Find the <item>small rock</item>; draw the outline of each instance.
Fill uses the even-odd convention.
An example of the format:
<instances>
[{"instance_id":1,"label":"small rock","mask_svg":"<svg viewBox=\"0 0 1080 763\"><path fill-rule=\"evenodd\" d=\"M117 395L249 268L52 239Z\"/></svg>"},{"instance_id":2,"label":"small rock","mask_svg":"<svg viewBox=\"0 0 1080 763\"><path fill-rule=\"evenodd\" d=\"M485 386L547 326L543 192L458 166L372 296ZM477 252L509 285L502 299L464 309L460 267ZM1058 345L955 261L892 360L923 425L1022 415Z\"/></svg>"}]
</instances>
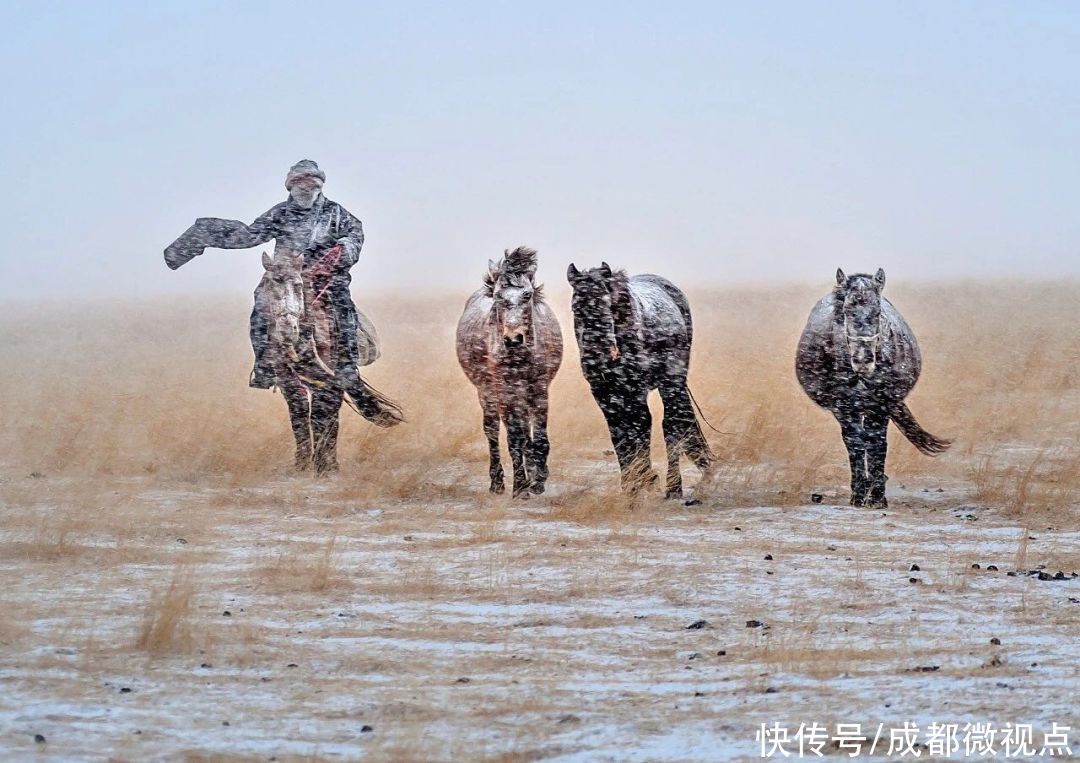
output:
<instances>
[{"instance_id":1,"label":"small rock","mask_svg":"<svg viewBox=\"0 0 1080 763\"><path fill-rule=\"evenodd\" d=\"M298 664L294 663L290 663L285 666L288 668L297 668L298 666Z\"/></svg>"},{"instance_id":2,"label":"small rock","mask_svg":"<svg viewBox=\"0 0 1080 763\"><path fill-rule=\"evenodd\" d=\"M41 734L35 734L34 739L35 743L40 744L45 744L46 740L45 736Z\"/></svg>"},{"instance_id":3,"label":"small rock","mask_svg":"<svg viewBox=\"0 0 1080 763\"><path fill-rule=\"evenodd\" d=\"M176 543L180 545L185 545L189 542L186 539L181 537L176 539Z\"/></svg>"},{"instance_id":4,"label":"small rock","mask_svg":"<svg viewBox=\"0 0 1080 763\"><path fill-rule=\"evenodd\" d=\"M985 669L986 668L994 668L1002 666L1004 663L1002 659L998 655L994 655L991 659L983 663L981 667Z\"/></svg>"},{"instance_id":5,"label":"small rock","mask_svg":"<svg viewBox=\"0 0 1080 763\"><path fill-rule=\"evenodd\" d=\"M770 694L777 693L778 689L774 687L768 687L764 690L766 694Z\"/></svg>"},{"instance_id":6,"label":"small rock","mask_svg":"<svg viewBox=\"0 0 1080 763\"><path fill-rule=\"evenodd\" d=\"M221 722L223 727L228 727L231 725L229 721L225 720Z\"/></svg>"},{"instance_id":7,"label":"small rock","mask_svg":"<svg viewBox=\"0 0 1080 763\"><path fill-rule=\"evenodd\" d=\"M939 665L928 665L926 666L919 666L912 668L907 669L905 672L923 673L936 672L941 669Z\"/></svg>"},{"instance_id":8,"label":"small rock","mask_svg":"<svg viewBox=\"0 0 1080 763\"><path fill-rule=\"evenodd\" d=\"M43 479L46 475L43 473L38 471L34 471L29 474L29 478L36 479Z\"/></svg>"},{"instance_id":9,"label":"small rock","mask_svg":"<svg viewBox=\"0 0 1080 763\"><path fill-rule=\"evenodd\" d=\"M835 551L838 549L834 546L831 545L827 547L828 552L829 551Z\"/></svg>"},{"instance_id":10,"label":"small rock","mask_svg":"<svg viewBox=\"0 0 1080 763\"><path fill-rule=\"evenodd\" d=\"M118 691L122 694L127 694L132 692L132 689L129 687L121 687Z\"/></svg>"},{"instance_id":11,"label":"small rock","mask_svg":"<svg viewBox=\"0 0 1080 763\"><path fill-rule=\"evenodd\" d=\"M1015 571L1010 571L1006 573L1008 577L1015 577L1017 576L1017 572Z\"/></svg>"},{"instance_id":12,"label":"small rock","mask_svg":"<svg viewBox=\"0 0 1080 763\"><path fill-rule=\"evenodd\" d=\"M918 578L914 577L910 577L909 579L909 583L913 584L917 584L920 582Z\"/></svg>"},{"instance_id":13,"label":"small rock","mask_svg":"<svg viewBox=\"0 0 1080 763\"><path fill-rule=\"evenodd\" d=\"M758 620L747 620L745 627L750 628L764 628L764 623Z\"/></svg>"},{"instance_id":14,"label":"small rock","mask_svg":"<svg viewBox=\"0 0 1080 763\"><path fill-rule=\"evenodd\" d=\"M575 723L580 721L579 717L573 714L566 714L559 718L557 722L558 724Z\"/></svg>"},{"instance_id":15,"label":"small rock","mask_svg":"<svg viewBox=\"0 0 1080 763\"><path fill-rule=\"evenodd\" d=\"M974 563L971 565L971 569L977 569L975 570L981 569L981 565L978 563Z\"/></svg>"},{"instance_id":16,"label":"small rock","mask_svg":"<svg viewBox=\"0 0 1080 763\"><path fill-rule=\"evenodd\" d=\"M1037 575L1038 580L1042 581L1051 580L1052 576L1045 572L1039 571Z\"/></svg>"},{"instance_id":17,"label":"small rock","mask_svg":"<svg viewBox=\"0 0 1080 763\"><path fill-rule=\"evenodd\" d=\"M773 560L773 556L771 554L767 554L764 556L764 560L771 561Z\"/></svg>"},{"instance_id":18,"label":"small rock","mask_svg":"<svg viewBox=\"0 0 1080 763\"><path fill-rule=\"evenodd\" d=\"M694 660L701 659L702 655L700 653L694 652L690 654L689 654L687 659L691 661Z\"/></svg>"},{"instance_id":19,"label":"small rock","mask_svg":"<svg viewBox=\"0 0 1080 763\"><path fill-rule=\"evenodd\" d=\"M726 650L718 650L716 654L718 655L716 656L726 656L727 653Z\"/></svg>"},{"instance_id":20,"label":"small rock","mask_svg":"<svg viewBox=\"0 0 1080 763\"><path fill-rule=\"evenodd\" d=\"M360 733L370 733L374 731L373 726L365 724L360 728Z\"/></svg>"},{"instance_id":21,"label":"small rock","mask_svg":"<svg viewBox=\"0 0 1080 763\"><path fill-rule=\"evenodd\" d=\"M742 531L742 528L737 526L733 528L735 529L733 530L738 531Z\"/></svg>"},{"instance_id":22,"label":"small rock","mask_svg":"<svg viewBox=\"0 0 1080 763\"><path fill-rule=\"evenodd\" d=\"M1001 640L997 637L993 637L989 640L992 645L996 645L1000 646L1001 644Z\"/></svg>"},{"instance_id":23,"label":"small rock","mask_svg":"<svg viewBox=\"0 0 1080 763\"><path fill-rule=\"evenodd\" d=\"M228 610L224 610L222 614L223 617L231 617L232 613Z\"/></svg>"},{"instance_id":24,"label":"small rock","mask_svg":"<svg viewBox=\"0 0 1080 763\"><path fill-rule=\"evenodd\" d=\"M991 564L986 567L987 572L988 571L998 571L999 568L995 565Z\"/></svg>"},{"instance_id":25,"label":"small rock","mask_svg":"<svg viewBox=\"0 0 1080 763\"><path fill-rule=\"evenodd\" d=\"M414 541L414 536L412 535L406 535L402 537L404 541L410 542Z\"/></svg>"},{"instance_id":26,"label":"small rock","mask_svg":"<svg viewBox=\"0 0 1080 763\"><path fill-rule=\"evenodd\" d=\"M692 498L684 501L684 506L689 507L698 506L702 504L701 500L696 498Z\"/></svg>"},{"instance_id":27,"label":"small rock","mask_svg":"<svg viewBox=\"0 0 1080 763\"><path fill-rule=\"evenodd\" d=\"M917 571L921 571L921 569L918 564L913 563L908 570L913 572Z\"/></svg>"},{"instance_id":28,"label":"small rock","mask_svg":"<svg viewBox=\"0 0 1080 763\"><path fill-rule=\"evenodd\" d=\"M812 503L817 504L821 504L823 500L824 496L819 493L812 493L810 497Z\"/></svg>"},{"instance_id":29,"label":"small rock","mask_svg":"<svg viewBox=\"0 0 1080 763\"><path fill-rule=\"evenodd\" d=\"M1080 598L1073 597L1069 597L1068 601L1071 603L1076 604L1080 604Z\"/></svg>"},{"instance_id":30,"label":"small rock","mask_svg":"<svg viewBox=\"0 0 1080 763\"><path fill-rule=\"evenodd\" d=\"M211 663L205 662L200 664L200 668L207 669L209 669L213 667Z\"/></svg>"},{"instance_id":31,"label":"small rock","mask_svg":"<svg viewBox=\"0 0 1080 763\"><path fill-rule=\"evenodd\" d=\"M467 684L471 682L471 679L467 677L461 677L457 679L455 683L462 684Z\"/></svg>"},{"instance_id":32,"label":"small rock","mask_svg":"<svg viewBox=\"0 0 1080 763\"><path fill-rule=\"evenodd\" d=\"M695 697L702 697L706 696L705 693L699 691L695 691L694 696Z\"/></svg>"},{"instance_id":33,"label":"small rock","mask_svg":"<svg viewBox=\"0 0 1080 763\"><path fill-rule=\"evenodd\" d=\"M1055 581L1056 580L1065 580L1066 578L1065 574L1061 571L1058 571L1054 576Z\"/></svg>"},{"instance_id":34,"label":"small rock","mask_svg":"<svg viewBox=\"0 0 1080 763\"><path fill-rule=\"evenodd\" d=\"M686 630L698 630L703 629L709 626L709 623L703 619L699 619L686 626Z\"/></svg>"}]
</instances>

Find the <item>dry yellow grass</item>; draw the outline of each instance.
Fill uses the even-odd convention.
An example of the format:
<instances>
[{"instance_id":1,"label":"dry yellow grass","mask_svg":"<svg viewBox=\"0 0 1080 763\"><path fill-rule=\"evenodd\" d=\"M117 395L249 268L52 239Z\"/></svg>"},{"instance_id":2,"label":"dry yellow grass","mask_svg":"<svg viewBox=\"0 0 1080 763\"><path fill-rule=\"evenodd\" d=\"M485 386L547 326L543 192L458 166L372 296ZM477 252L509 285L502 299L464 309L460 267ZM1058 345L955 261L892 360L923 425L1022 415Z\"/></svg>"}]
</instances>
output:
<instances>
[{"instance_id":1,"label":"dry yellow grass","mask_svg":"<svg viewBox=\"0 0 1080 763\"><path fill-rule=\"evenodd\" d=\"M147 603L136 644L138 648L154 655L190 651L194 644L193 624L191 620L195 591L190 569L178 567L166 588L154 592Z\"/></svg>"},{"instance_id":2,"label":"dry yellow grass","mask_svg":"<svg viewBox=\"0 0 1080 763\"><path fill-rule=\"evenodd\" d=\"M286 472L291 445L281 397L245 388L249 357L243 301L220 298L173 305L89 303L56 307L46 319L8 321L0 329L0 341L7 363L0 390L6 402L0 447L9 468L47 475L144 475L197 482L218 474L243 487ZM909 402L925 428L956 440L952 452L934 461L919 454L893 431L889 467L894 484L909 478L975 480L977 501L1047 506L1069 501L1079 482L1075 443L1080 439L1080 342L1073 321L1080 285L1004 283L890 286L888 293L913 325L923 347L925 373ZM720 460L710 494L727 506L756 502L798 505L811 489L843 489L847 463L834 421L804 398L792 371L794 345L806 314L823 287L787 287L768 291L741 289L691 294L697 327L691 384L707 415L723 434L707 431ZM448 298L409 299L365 300L384 336L385 356L368 374L373 384L405 403L410 423L389 432L377 431L346 411L342 436L343 488L358 500L431 496L471 499L483 479L486 457L474 392L455 364L451 339L461 300ZM577 483L581 465L602 462L605 467L590 473L589 487L610 491L618 482L603 421L578 371L563 288L551 289L569 343L564 367L554 385L551 420L553 483ZM1026 477L1016 471L1021 463L1035 465Z\"/></svg>"}]
</instances>

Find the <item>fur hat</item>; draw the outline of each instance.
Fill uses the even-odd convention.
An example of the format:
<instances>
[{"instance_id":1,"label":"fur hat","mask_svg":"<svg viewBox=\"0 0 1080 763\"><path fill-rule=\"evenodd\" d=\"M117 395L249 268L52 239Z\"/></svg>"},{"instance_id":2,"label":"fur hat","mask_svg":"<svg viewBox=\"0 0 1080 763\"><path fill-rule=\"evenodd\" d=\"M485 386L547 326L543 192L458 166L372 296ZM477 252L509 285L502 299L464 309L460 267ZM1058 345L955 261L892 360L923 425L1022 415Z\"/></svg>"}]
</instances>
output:
<instances>
[{"instance_id":1,"label":"fur hat","mask_svg":"<svg viewBox=\"0 0 1080 763\"><path fill-rule=\"evenodd\" d=\"M321 182L325 182L326 176L324 172L319 168L316 162L307 159L303 159L292 166L289 171L286 178L285 186L288 191L295 180L304 177L312 177L316 178Z\"/></svg>"}]
</instances>

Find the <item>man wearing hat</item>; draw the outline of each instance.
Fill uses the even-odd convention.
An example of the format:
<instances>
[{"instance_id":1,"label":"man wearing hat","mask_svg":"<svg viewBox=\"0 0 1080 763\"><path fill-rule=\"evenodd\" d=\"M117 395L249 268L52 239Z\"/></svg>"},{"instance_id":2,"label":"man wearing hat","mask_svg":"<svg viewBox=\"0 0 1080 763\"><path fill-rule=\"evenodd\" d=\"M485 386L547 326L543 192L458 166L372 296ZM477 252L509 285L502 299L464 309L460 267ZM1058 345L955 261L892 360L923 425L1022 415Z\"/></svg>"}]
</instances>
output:
<instances>
[{"instance_id":1,"label":"man wearing hat","mask_svg":"<svg viewBox=\"0 0 1080 763\"><path fill-rule=\"evenodd\" d=\"M361 222L339 204L326 198L322 192L326 176L314 161L304 159L289 168L285 183L289 198L271 208L249 225L239 221L214 218L200 218L164 251L166 264L174 270L202 253L207 248L240 249L253 247L275 239L275 246L305 253L305 267L315 264L328 278L326 293L335 315L345 356L337 371L342 388L349 393L362 389L356 367L370 364L379 356L378 341L373 325L357 309L350 295L351 267L357 262L364 240ZM274 383L273 372L264 362L268 328L261 311L255 308L251 316L251 339L256 362L249 381L251 387L269 389Z\"/></svg>"}]
</instances>

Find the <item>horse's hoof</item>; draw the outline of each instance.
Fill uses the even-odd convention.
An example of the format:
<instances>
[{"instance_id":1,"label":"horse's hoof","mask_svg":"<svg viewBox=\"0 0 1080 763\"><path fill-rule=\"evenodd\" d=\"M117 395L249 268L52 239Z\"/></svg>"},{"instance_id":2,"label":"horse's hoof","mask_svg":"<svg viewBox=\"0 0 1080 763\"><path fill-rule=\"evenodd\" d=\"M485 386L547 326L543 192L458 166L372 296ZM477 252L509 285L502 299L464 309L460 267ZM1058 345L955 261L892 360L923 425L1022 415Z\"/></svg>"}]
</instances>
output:
<instances>
[{"instance_id":1,"label":"horse's hoof","mask_svg":"<svg viewBox=\"0 0 1080 763\"><path fill-rule=\"evenodd\" d=\"M546 490L545 484L541 483L535 483L530 486L528 490L533 495L542 495Z\"/></svg>"},{"instance_id":2,"label":"horse's hoof","mask_svg":"<svg viewBox=\"0 0 1080 763\"><path fill-rule=\"evenodd\" d=\"M505 491L505 485L501 482L497 483L492 483L489 488L489 492L496 495L502 495Z\"/></svg>"},{"instance_id":3,"label":"horse's hoof","mask_svg":"<svg viewBox=\"0 0 1080 763\"><path fill-rule=\"evenodd\" d=\"M683 491L680 489L676 490L668 490L665 494L665 500L673 500L682 499L683 495Z\"/></svg>"},{"instance_id":4,"label":"horse's hoof","mask_svg":"<svg viewBox=\"0 0 1080 763\"><path fill-rule=\"evenodd\" d=\"M513 499L527 500L532 496L530 487L526 487L520 490L515 490L513 493Z\"/></svg>"}]
</instances>

